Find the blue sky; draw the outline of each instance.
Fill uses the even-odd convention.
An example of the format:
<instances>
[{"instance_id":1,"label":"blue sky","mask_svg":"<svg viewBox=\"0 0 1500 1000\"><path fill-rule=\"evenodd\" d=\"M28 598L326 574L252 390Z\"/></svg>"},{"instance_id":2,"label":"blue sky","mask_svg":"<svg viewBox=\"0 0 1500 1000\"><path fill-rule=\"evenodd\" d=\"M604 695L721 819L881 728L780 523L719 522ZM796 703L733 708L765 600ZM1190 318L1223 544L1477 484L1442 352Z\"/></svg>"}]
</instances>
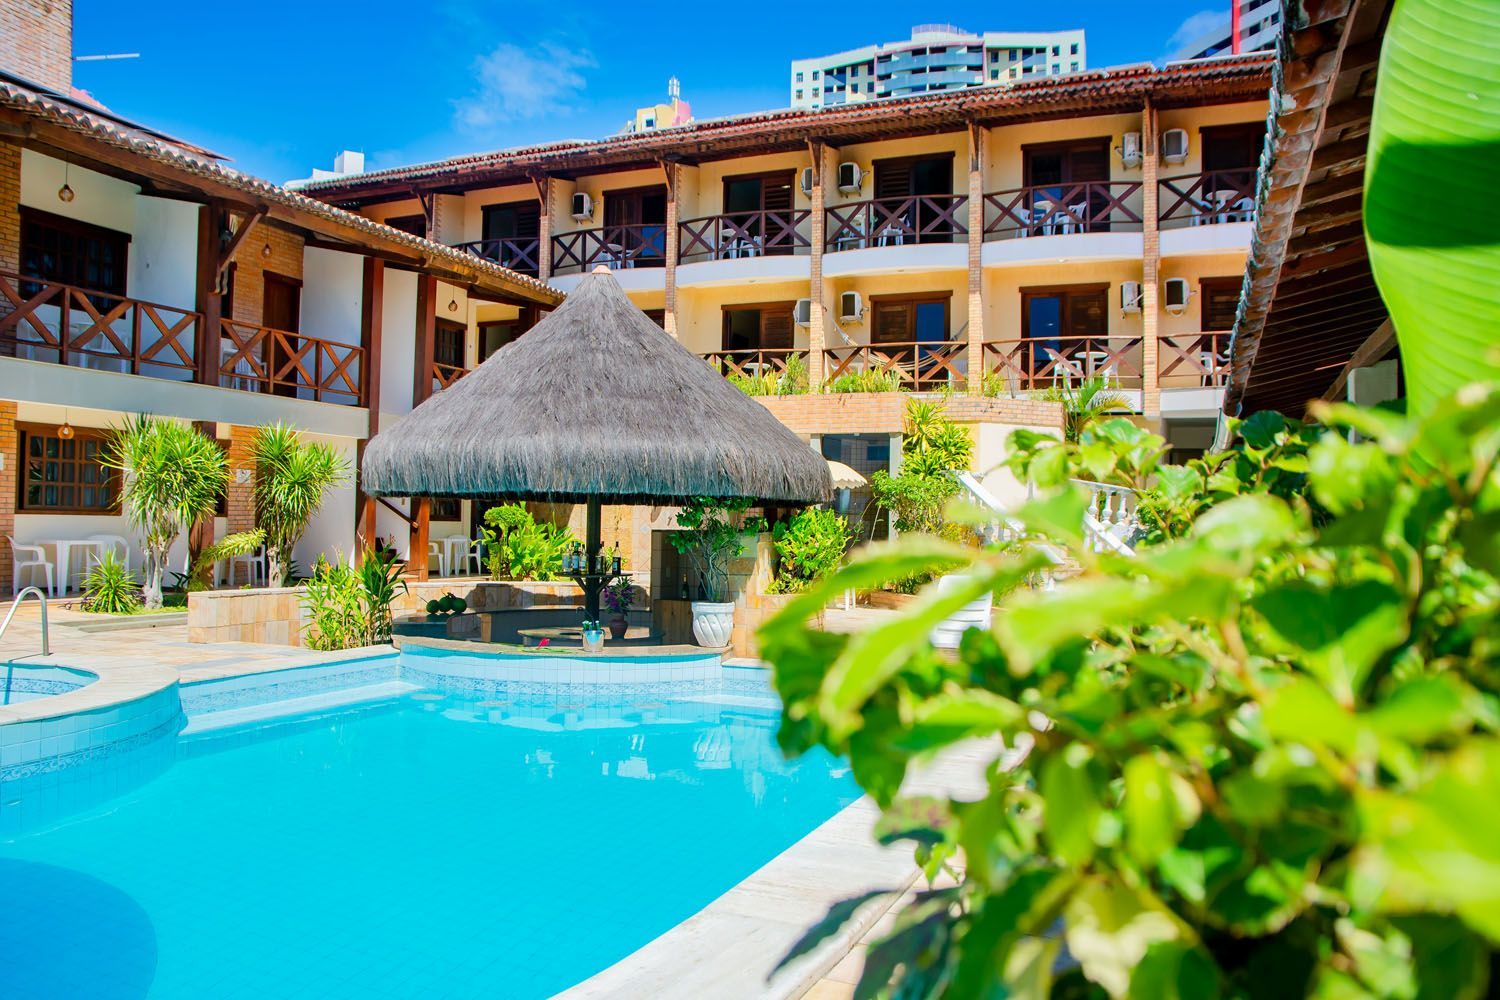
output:
<instances>
[{"instance_id":1,"label":"blue sky","mask_svg":"<svg viewBox=\"0 0 1500 1000\"><path fill-rule=\"evenodd\" d=\"M727 5L721 2L493 2L368 0L353 5L261 0L252 19L243 5L74 0L76 55L140 51L141 59L78 63L74 81L115 111L216 150L249 172L277 181L305 176L344 148L363 149L370 169L561 138L602 136L616 131L636 107L664 96L667 77L676 74L698 118L786 106L789 60L908 36L913 23L944 21L975 31L1086 29L1090 67L1160 59L1175 48L1172 36L1228 9L1228 0L1161 0L1123 5L1119 0L1071 0L1050 4L955 3L912 5L865 0L854 8L835 3Z\"/></svg>"}]
</instances>

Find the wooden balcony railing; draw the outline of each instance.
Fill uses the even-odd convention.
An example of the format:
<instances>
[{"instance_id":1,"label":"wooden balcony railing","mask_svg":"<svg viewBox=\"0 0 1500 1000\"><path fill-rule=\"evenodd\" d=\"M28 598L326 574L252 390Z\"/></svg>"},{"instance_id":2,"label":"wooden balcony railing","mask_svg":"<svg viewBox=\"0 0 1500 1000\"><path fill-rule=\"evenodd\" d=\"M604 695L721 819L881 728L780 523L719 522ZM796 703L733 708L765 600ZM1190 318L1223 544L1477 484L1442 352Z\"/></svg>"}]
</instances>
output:
<instances>
[{"instance_id":1,"label":"wooden balcony railing","mask_svg":"<svg viewBox=\"0 0 1500 1000\"><path fill-rule=\"evenodd\" d=\"M1140 182L1080 182L1049 185L1038 185L985 195L984 239L991 240L1025 237L1107 232L1138 232L1142 227L1138 195L1142 187Z\"/></svg>"},{"instance_id":2,"label":"wooden balcony railing","mask_svg":"<svg viewBox=\"0 0 1500 1000\"><path fill-rule=\"evenodd\" d=\"M557 274L584 272L601 263L612 269L665 267L666 229L664 224L620 225L580 230L552 237L553 252L552 273Z\"/></svg>"},{"instance_id":3,"label":"wooden balcony railing","mask_svg":"<svg viewBox=\"0 0 1500 1000\"><path fill-rule=\"evenodd\" d=\"M868 372L896 376L901 389L917 392L933 391L965 384L967 343L962 341L926 341L844 346L825 349L825 379L830 382L844 375Z\"/></svg>"},{"instance_id":4,"label":"wooden balcony railing","mask_svg":"<svg viewBox=\"0 0 1500 1000\"><path fill-rule=\"evenodd\" d=\"M805 357L805 352L790 348L782 349L742 349L713 351L699 354L716 370L726 377L733 375L752 378L773 374L778 375L786 370L788 358L792 356Z\"/></svg>"},{"instance_id":5,"label":"wooden balcony railing","mask_svg":"<svg viewBox=\"0 0 1500 1000\"><path fill-rule=\"evenodd\" d=\"M902 198L877 199L826 208L826 249L831 252L856 249L920 244L961 242L967 235L966 195L925 195Z\"/></svg>"},{"instance_id":6,"label":"wooden balcony railing","mask_svg":"<svg viewBox=\"0 0 1500 1000\"><path fill-rule=\"evenodd\" d=\"M1064 385L1077 386L1083 379L1097 375L1105 377L1112 386L1124 389L1140 389L1142 384L1142 337L1065 337L986 341L982 347L985 379L998 379L1002 386L1016 392L1046 389Z\"/></svg>"},{"instance_id":7,"label":"wooden balcony railing","mask_svg":"<svg viewBox=\"0 0 1500 1000\"><path fill-rule=\"evenodd\" d=\"M433 389L435 391L447 388L469 373L469 369L463 366L434 362L432 366Z\"/></svg>"},{"instance_id":8,"label":"wooden balcony railing","mask_svg":"<svg viewBox=\"0 0 1500 1000\"><path fill-rule=\"evenodd\" d=\"M1207 172L1159 180L1159 220L1162 228L1172 228L1251 221L1255 213L1255 198L1256 169L1247 169Z\"/></svg>"},{"instance_id":9,"label":"wooden balcony railing","mask_svg":"<svg viewBox=\"0 0 1500 1000\"><path fill-rule=\"evenodd\" d=\"M740 212L685 221L679 226L679 262L688 262L809 253L812 246L809 234L811 213L807 210Z\"/></svg>"},{"instance_id":10,"label":"wooden balcony railing","mask_svg":"<svg viewBox=\"0 0 1500 1000\"><path fill-rule=\"evenodd\" d=\"M200 313L55 282L25 278L10 272L0 272L0 355L92 369L158 377L178 381L190 381L194 378L202 317Z\"/></svg>"},{"instance_id":11,"label":"wooden balcony railing","mask_svg":"<svg viewBox=\"0 0 1500 1000\"><path fill-rule=\"evenodd\" d=\"M1194 334L1164 336L1159 339L1159 366L1158 381L1161 386L1171 388L1196 387L1220 387L1227 384L1230 367L1230 331L1214 331Z\"/></svg>"},{"instance_id":12,"label":"wooden balcony railing","mask_svg":"<svg viewBox=\"0 0 1500 1000\"><path fill-rule=\"evenodd\" d=\"M535 277L539 274L540 248L540 238L501 238L469 242L457 244L457 249L465 250L483 259L495 262L514 271Z\"/></svg>"},{"instance_id":13,"label":"wooden balcony railing","mask_svg":"<svg viewBox=\"0 0 1500 1000\"><path fill-rule=\"evenodd\" d=\"M359 404L363 401L363 348L282 330L225 319L221 321L220 386L332 403Z\"/></svg>"}]
</instances>

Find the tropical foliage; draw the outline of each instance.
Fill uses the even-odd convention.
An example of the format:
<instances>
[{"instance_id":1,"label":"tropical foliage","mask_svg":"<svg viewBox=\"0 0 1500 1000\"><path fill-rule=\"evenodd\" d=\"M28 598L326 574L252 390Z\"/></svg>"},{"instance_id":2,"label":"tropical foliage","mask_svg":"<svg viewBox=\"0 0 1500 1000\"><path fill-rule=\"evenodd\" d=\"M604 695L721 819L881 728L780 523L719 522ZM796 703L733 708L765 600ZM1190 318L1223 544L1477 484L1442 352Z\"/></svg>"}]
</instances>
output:
<instances>
[{"instance_id":1,"label":"tropical foliage","mask_svg":"<svg viewBox=\"0 0 1500 1000\"><path fill-rule=\"evenodd\" d=\"M798 597L760 635L785 707L780 742L793 755L821 746L849 758L855 777L884 810L877 832L884 842L910 842L929 875L951 868L957 884L919 892L870 950L856 997L1484 997L1500 926L1500 702L1496 701L1500 595L1500 394L1475 385L1416 423L1384 412L1325 405L1310 429L1256 417L1241 424L1242 446L1195 488L1185 530L1128 558L1092 552L1080 536L1085 494L1064 485L1015 513L1052 551L1026 543L981 552L918 536L868 552ZM838 593L959 562L965 584L924 594L909 612L855 637L813 630L806 622ZM899 789L913 761L975 737L998 738L981 795L902 797ZM1079 573L1049 592L1019 587L998 607L992 632L970 631L954 659L935 655L925 639L934 624L984 591L1008 591L1051 566L1060 547ZM808 948L854 911L855 900L834 910L797 950ZM1233 467L1240 492L1226 496L1206 482ZM1310 440L1301 464L1288 454Z\"/></svg>"},{"instance_id":2,"label":"tropical foliage","mask_svg":"<svg viewBox=\"0 0 1500 1000\"><path fill-rule=\"evenodd\" d=\"M773 528L773 544L778 557L777 575L770 588L772 593L796 593L831 572L839 565L849 544L850 534L847 520L832 510L815 507L802 510L787 520L779 523Z\"/></svg>"},{"instance_id":3,"label":"tropical foliage","mask_svg":"<svg viewBox=\"0 0 1500 1000\"><path fill-rule=\"evenodd\" d=\"M567 528L539 521L522 504L510 503L491 508L484 515L484 535L488 568L493 579L534 580L552 580L562 573L564 555L579 542Z\"/></svg>"},{"instance_id":4,"label":"tropical foliage","mask_svg":"<svg viewBox=\"0 0 1500 1000\"><path fill-rule=\"evenodd\" d=\"M881 371L874 368L858 372L845 372L825 382L825 391L833 393L871 393L903 391L905 387L899 373L894 371Z\"/></svg>"},{"instance_id":5,"label":"tropical foliage","mask_svg":"<svg viewBox=\"0 0 1500 1000\"><path fill-rule=\"evenodd\" d=\"M399 579L400 569L394 561L370 552L365 554L357 568L340 559L331 563L320 556L307 580L303 604L308 616L303 638L310 649L337 650L384 643L390 641L392 618L391 607L397 595L406 591L406 584Z\"/></svg>"},{"instance_id":6,"label":"tropical foliage","mask_svg":"<svg viewBox=\"0 0 1500 1000\"><path fill-rule=\"evenodd\" d=\"M1115 412L1127 412L1132 408L1126 396L1112 389L1110 381L1104 377L1095 375L1084 379L1076 387L1066 380L1038 393L1038 399L1063 403L1064 425L1064 436L1067 441L1076 442L1087 427L1102 416Z\"/></svg>"},{"instance_id":7,"label":"tropical foliage","mask_svg":"<svg viewBox=\"0 0 1500 1000\"><path fill-rule=\"evenodd\" d=\"M348 479L350 463L327 443L304 441L297 429L279 422L259 429L251 445L254 474L253 498L257 525L265 532L270 587L282 587L290 577L293 549L320 508L325 494Z\"/></svg>"},{"instance_id":8,"label":"tropical foliage","mask_svg":"<svg viewBox=\"0 0 1500 1000\"><path fill-rule=\"evenodd\" d=\"M748 396L781 396L806 394L809 390L809 380L807 364L804 356L800 354L790 354L785 357L782 371L768 369L755 374L729 372L726 378Z\"/></svg>"},{"instance_id":9,"label":"tropical foliage","mask_svg":"<svg viewBox=\"0 0 1500 1000\"><path fill-rule=\"evenodd\" d=\"M263 530L256 529L251 531L232 533L204 548L193 561L188 574L183 583L183 589L188 592L196 592L210 589L213 569L218 562L235 557L252 553L264 543L265 535Z\"/></svg>"},{"instance_id":10,"label":"tropical foliage","mask_svg":"<svg viewBox=\"0 0 1500 1000\"><path fill-rule=\"evenodd\" d=\"M613 580L605 586L601 593L602 604L617 618L626 618L634 602L635 588L629 577L622 576Z\"/></svg>"},{"instance_id":11,"label":"tropical foliage","mask_svg":"<svg viewBox=\"0 0 1500 1000\"><path fill-rule=\"evenodd\" d=\"M139 587L136 580L125 565L120 562L113 551L108 551L102 559L91 564L83 581L82 606L85 611L109 614L131 614L140 610L143 604L138 596Z\"/></svg>"},{"instance_id":12,"label":"tropical foliage","mask_svg":"<svg viewBox=\"0 0 1500 1000\"><path fill-rule=\"evenodd\" d=\"M180 534L201 518L211 517L228 482L227 459L217 444L188 424L140 414L113 431L102 462L120 473L120 502L127 517L142 537L144 560L144 605L149 609L161 608L169 551Z\"/></svg>"},{"instance_id":13,"label":"tropical foliage","mask_svg":"<svg viewBox=\"0 0 1500 1000\"><path fill-rule=\"evenodd\" d=\"M706 601L723 602L727 596L729 562L744 552L744 535L766 530L764 518L745 515L753 501L747 498L721 499L698 497L683 506L677 515L676 522L680 530L667 536L674 549L691 559Z\"/></svg>"},{"instance_id":14,"label":"tropical foliage","mask_svg":"<svg viewBox=\"0 0 1500 1000\"><path fill-rule=\"evenodd\" d=\"M968 470L973 458L973 441L968 429L948 418L942 403L909 400L904 417L903 456L902 472L926 477L945 476L956 470Z\"/></svg>"}]
</instances>

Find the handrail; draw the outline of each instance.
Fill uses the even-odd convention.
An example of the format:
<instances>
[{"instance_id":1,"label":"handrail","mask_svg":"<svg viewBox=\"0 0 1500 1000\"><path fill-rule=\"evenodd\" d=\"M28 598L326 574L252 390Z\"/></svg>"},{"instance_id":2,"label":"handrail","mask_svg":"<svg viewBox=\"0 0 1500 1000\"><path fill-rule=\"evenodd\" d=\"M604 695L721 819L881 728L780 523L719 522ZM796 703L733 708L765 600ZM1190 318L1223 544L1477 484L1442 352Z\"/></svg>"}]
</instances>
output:
<instances>
[{"instance_id":1,"label":"handrail","mask_svg":"<svg viewBox=\"0 0 1500 1000\"><path fill-rule=\"evenodd\" d=\"M4 620L0 625L0 638L4 635L22 602L28 594L35 594L40 602L41 611L42 649L42 656L50 655L50 645L47 612L47 602L45 593L34 585L23 589L15 596L10 609Z\"/></svg>"}]
</instances>

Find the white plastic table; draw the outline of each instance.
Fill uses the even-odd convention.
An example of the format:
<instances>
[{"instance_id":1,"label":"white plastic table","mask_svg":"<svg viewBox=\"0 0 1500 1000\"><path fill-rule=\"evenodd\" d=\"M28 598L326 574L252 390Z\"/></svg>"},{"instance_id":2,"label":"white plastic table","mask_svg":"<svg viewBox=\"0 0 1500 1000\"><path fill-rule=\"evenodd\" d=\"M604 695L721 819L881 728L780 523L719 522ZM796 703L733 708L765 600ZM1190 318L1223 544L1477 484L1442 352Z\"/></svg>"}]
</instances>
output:
<instances>
[{"instance_id":1,"label":"white plastic table","mask_svg":"<svg viewBox=\"0 0 1500 1000\"><path fill-rule=\"evenodd\" d=\"M31 543L43 546L54 546L57 554L57 582L59 595L68 592L72 554L75 547L91 551L102 560L106 548L110 543L97 539L49 539Z\"/></svg>"}]
</instances>

